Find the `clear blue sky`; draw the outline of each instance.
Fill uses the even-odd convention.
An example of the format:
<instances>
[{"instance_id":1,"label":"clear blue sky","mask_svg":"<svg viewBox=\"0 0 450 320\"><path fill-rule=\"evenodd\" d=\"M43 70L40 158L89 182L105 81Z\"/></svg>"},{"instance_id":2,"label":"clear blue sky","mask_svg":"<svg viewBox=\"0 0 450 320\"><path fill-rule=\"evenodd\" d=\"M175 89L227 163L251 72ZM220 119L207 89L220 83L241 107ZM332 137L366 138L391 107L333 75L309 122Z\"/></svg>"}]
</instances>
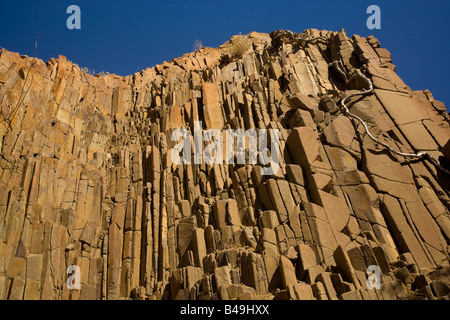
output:
<instances>
[{"instance_id":1,"label":"clear blue sky","mask_svg":"<svg viewBox=\"0 0 450 320\"><path fill-rule=\"evenodd\" d=\"M399 74L413 90L430 89L436 98L450 106L450 91L448 85L450 49L449 33L450 0L437 1L399 0L383 1L379 0L367 1L362 0L336 1L329 0L311 1L224 0L220 1L189 0L175 1L131 0L127 1L83 0L43 0L39 1L3 0L0 12L0 47L32 56L34 51L34 44L40 34L37 56L45 61L61 54L82 67L87 67L95 72L106 71L120 75L128 75L192 51L195 40L201 40L204 46L217 47L239 32L246 34L255 31L268 33L278 29L288 29L298 33L308 28L335 30L345 29L349 35L356 34L363 36L375 35L391 53ZM368 30L366 26L366 9L371 3L381 7L382 30ZM71 3L81 7L81 30L68 30L66 26L67 15L66 10Z\"/></svg>"}]
</instances>

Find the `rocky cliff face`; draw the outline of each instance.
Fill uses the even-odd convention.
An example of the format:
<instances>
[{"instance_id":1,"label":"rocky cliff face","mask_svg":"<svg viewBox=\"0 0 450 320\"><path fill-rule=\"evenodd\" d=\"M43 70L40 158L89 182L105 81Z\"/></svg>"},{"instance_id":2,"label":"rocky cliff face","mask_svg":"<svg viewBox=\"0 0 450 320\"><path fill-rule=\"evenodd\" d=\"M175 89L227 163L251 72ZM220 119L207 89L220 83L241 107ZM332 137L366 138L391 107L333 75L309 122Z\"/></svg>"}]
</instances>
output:
<instances>
[{"instance_id":1,"label":"rocky cliff face","mask_svg":"<svg viewBox=\"0 0 450 320\"><path fill-rule=\"evenodd\" d=\"M91 76L62 56L47 62L2 50L0 57L0 153L0 299L365 299L440 298L449 295L450 206L449 189L450 177L424 159L408 159L391 153L368 137L362 126L343 115L338 103L343 97L365 88L364 80L353 76L358 69L373 82L374 93L352 98L346 105L363 120L376 138L403 152L428 151L446 165L445 154L450 131L446 108L427 91L412 91L397 75L389 53L375 38L349 37L343 32L306 30L302 38L324 37L311 41L296 40L289 32L255 33L233 39L217 49L205 48L127 77L113 75ZM181 127L193 132L195 121L202 121L203 129L280 129L280 170L274 175L260 175L261 164L174 164L171 157L172 133ZM76 264L81 272L81 290L68 289L66 268ZM369 289L367 283L367 267L376 265L381 269L381 289ZM328 65L337 60L342 72Z\"/></svg>"}]
</instances>

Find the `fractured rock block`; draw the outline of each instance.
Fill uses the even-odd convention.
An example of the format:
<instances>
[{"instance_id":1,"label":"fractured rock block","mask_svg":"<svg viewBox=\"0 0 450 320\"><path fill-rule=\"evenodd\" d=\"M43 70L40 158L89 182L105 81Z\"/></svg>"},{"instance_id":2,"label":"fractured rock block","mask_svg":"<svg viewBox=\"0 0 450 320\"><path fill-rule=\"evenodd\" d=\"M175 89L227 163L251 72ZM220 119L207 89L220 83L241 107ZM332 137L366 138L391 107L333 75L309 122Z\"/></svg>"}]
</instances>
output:
<instances>
[{"instance_id":1,"label":"fractured rock block","mask_svg":"<svg viewBox=\"0 0 450 320\"><path fill-rule=\"evenodd\" d=\"M297 283L295 284L290 284L288 287L288 294L290 299L295 300L315 300L313 292L311 286L307 284L303 283Z\"/></svg>"},{"instance_id":2,"label":"fractured rock block","mask_svg":"<svg viewBox=\"0 0 450 320\"><path fill-rule=\"evenodd\" d=\"M319 143L317 135L313 130L307 127L300 127L292 130L286 142L290 153L295 163L301 166L308 166L312 164L319 159Z\"/></svg>"},{"instance_id":3,"label":"fractured rock block","mask_svg":"<svg viewBox=\"0 0 450 320\"><path fill-rule=\"evenodd\" d=\"M90 245L94 244L94 240L97 224L95 221L89 220L86 224L80 236L80 242Z\"/></svg>"},{"instance_id":4,"label":"fractured rock block","mask_svg":"<svg viewBox=\"0 0 450 320\"><path fill-rule=\"evenodd\" d=\"M12 282L11 287L8 298L10 300L23 300L23 296L25 287L25 280L21 278L17 277L15 277Z\"/></svg>"},{"instance_id":5,"label":"fractured rock block","mask_svg":"<svg viewBox=\"0 0 450 320\"><path fill-rule=\"evenodd\" d=\"M226 222L227 206L227 200L219 200L215 202L213 209L214 217L215 227L220 230L224 228L227 224Z\"/></svg>"},{"instance_id":6,"label":"fractured rock block","mask_svg":"<svg viewBox=\"0 0 450 320\"><path fill-rule=\"evenodd\" d=\"M217 129L221 130L224 126L224 120L222 114L222 108L218 91L215 83L208 83L204 82L202 87L203 95L203 108L205 123L207 129Z\"/></svg>"},{"instance_id":7,"label":"fractured rock block","mask_svg":"<svg viewBox=\"0 0 450 320\"><path fill-rule=\"evenodd\" d=\"M307 111L310 112L313 117L318 112L318 108L313 100L306 95L301 93L295 93L294 95L287 99L292 108L299 108Z\"/></svg>"},{"instance_id":8,"label":"fractured rock block","mask_svg":"<svg viewBox=\"0 0 450 320\"><path fill-rule=\"evenodd\" d=\"M195 262L196 266L203 267L203 259L205 258L206 254L206 247L205 240L204 229L199 228L195 228L193 232L193 250Z\"/></svg>"},{"instance_id":9,"label":"fractured rock block","mask_svg":"<svg viewBox=\"0 0 450 320\"><path fill-rule=\"evenodd\" d=\"M313 292L314 297L318 300L328 300L328 299L324 285L320 282L316 282L318 283L314 283L311 287Z\"/></svg>"},{"instance_id":10,"label":"fractured rock block","mask_svg":"<svg viewBox=\"0 0 450 320\"><path fill-rule=\"evenodd\" d=\"M343 246L338 246L333 255L334 259L335 260L338 267L342 272L345 276L346 280L351 281L358 289L360 286L360 284L356 276L355 270L352 265L349 256L345 250L341 247Z\"/></svg>"},{"instance_id":11,"label":"fractured rock block","mask_svg":"<svg viewBox=\"0 0 450 320\"><path fill-rule=\"evenodd\" d=\"M299 280L303 280L307 270L319 264L316 254L310 246L303 244L299 244L296 248L298 252L298 258L297 269L299 276Z\"/></svg>"},{"instance_id":12,"label":"fractured rock block","mask_svg":"<svg viewBox=\"0 0 450 320\"><path fill-rule=\"evenodd\" d=\"M283 256L280 256L279 269L280 267L281 277L284 288L286 288L290 285L295 285L297 282L296 274L295 273L295 269L290 260Z\"/></svg>"},{"instance_id":13,"label":"fractured rock block","mask_svg":"<svg viewBox=\"0 0 450 320\"><path fill-rule=\"evenodd\" d=\"M260 222L261 228L265 228L272 229L272 230L279 225L279 222L278 217L276 212L271 210L266 211L262 212L260 219Z\"/></svg>"},{"instance_id":14,"label":"fractured rock block","mask_svg":"<svg viewBox=\"0 0 450 320\"><path fill-rule=\"evenodd\" d=\"M239 211L237 203L235 199L229 199L227 203L227 215L229 223L229 224L237 226L240 226L241 224L241 218L239 215Z\"/></svg>"},{"instance_id":15,"label":"fractured rock block","mask_svg":"<svg viewBox=\"0 0 450 320\"><path fill-rule=\"evenodd\" d=\"M287 178L289 182L295 183L299 185L304 186L304 179L302 170L300 166L298 165L291 164L287 164L286 166L286 170Z\"/></svg>"},{"instance_id":16,"label":"fractured rock block","mask_svg":"<svg viewBox=\"0 0 450 320\"><path fill-rule=\"evenodd\" d=\"M262 257L255 253L246 253L245 251L241 257L241 272L242 282L246 285L254 288L257 294L259 295L267 293L268 287L266 275L264 268L264 263Z\"/></svg>"}]
</instances>

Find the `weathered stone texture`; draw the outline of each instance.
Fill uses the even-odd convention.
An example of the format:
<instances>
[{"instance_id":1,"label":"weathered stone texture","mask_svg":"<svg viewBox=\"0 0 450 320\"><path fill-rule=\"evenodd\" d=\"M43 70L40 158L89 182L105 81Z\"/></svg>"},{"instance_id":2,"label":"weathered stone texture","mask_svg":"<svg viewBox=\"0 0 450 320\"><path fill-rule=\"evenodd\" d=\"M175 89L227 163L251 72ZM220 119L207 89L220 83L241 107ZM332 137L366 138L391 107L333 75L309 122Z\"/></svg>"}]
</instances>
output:
<instances>
[{"instance_id":1,"label":"weathered stone texture","mask_svg":"<svg viewBox=\"0 0 450 320\"><path fill-rule=\"evenodd\" d=\"M390 53L373 37L347 37L345 32L306 30L302 37L324 37L312 42L298 41L282 31L265 34L253 32L246 37L249 46L239 54L230 41L216 49L207 47L124 78L113 74L92 76L62 56L46 62L1 49L0 56L0 282L0 299L331 299L398 299L420 296L432 299L449 299L450 201L450 177L425 160L413 160L394 155L370 140L359 123L354 123L339 110L339 100L366 85L353 76L358 68L372 80L375 93L350 99L348 107L365 121L375 137L404 152L428 151L450 168L450 129L445 106L427 91L413 91L397 76ZM228 164L175 164L172 158L172 133L179 128L194 130L279 129L279 172L264 177L260 161ZM81 272L81 290L71 290L66 286L68 266L77 264ZM368 289L366 269L376 264L382 270L381 289ZM345 69L342 75L328 65L337 59ZM209 141L193 141L190 146L209 146Z\"/></svg>"}]
</instances>

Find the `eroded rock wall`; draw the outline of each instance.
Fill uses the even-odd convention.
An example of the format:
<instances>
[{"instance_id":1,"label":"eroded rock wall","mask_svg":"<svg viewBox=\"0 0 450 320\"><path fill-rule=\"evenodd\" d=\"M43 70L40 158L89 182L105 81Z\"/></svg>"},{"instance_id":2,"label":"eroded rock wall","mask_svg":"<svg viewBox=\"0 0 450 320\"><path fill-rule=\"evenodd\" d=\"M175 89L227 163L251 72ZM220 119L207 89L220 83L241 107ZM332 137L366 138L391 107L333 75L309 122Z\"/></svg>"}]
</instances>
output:
<instances>
[{"instance_id":1,"label":"eroded rock wall","mask_svg":"<svg viewBox=\"0 0 450 320\"><path fill-rule=\"evenodd\" d=\"M269 34L252 33L245 38L249 45L235 50L233 40L216 49L205 48L125 78L113 75L91 76L62 56L47 62L2 50L0 56L0 100L2 108L16 111L0 122L0 299L345 299L396 299L418 296L434 299L448 295L450 220L449 177L426 161L410 160L391 154L368 138L362 127L343 115L337 104L341 98L365 86L352 73L360 68L374 84L374 94L350 99L349 108L364 120L375 137L404 152L428 151L448 165L441 152L450 136L446 107L427 91L412 91L397 75L389 53L375 38L349 37L343 32L308 30L302 36L310 38L322 35L326 41L301 42L280 31ZM203 129L280 129L280 172L270 176L261 175L258 165L173 164L171 157L172 132L180 127L193 131L196 121L202 121ZM383 273L381 290L368 289L366 270L371 265L378 265ZM68 290L66 269L72 264L81 267L81 290ZM329 66L332 61L340 61L344 75Z\"/></svg>"}]
</instances>

